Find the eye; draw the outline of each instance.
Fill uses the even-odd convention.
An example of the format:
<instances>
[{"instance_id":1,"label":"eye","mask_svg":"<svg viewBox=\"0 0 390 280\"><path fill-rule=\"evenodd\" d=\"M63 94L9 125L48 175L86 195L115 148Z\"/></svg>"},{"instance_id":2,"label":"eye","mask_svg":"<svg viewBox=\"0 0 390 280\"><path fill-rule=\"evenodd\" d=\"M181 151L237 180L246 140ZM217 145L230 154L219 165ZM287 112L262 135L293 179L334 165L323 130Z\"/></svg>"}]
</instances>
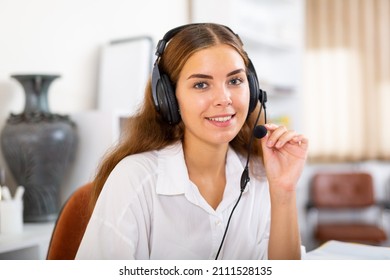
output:
<instances>
[{"instance_id":1,"label":"eye","mask_svg":"<svg viewBox=\"0 0 390 280\"><path fill-rule=\"evenodd\" d=\"M196 89L205 89L209 86L208 85L206 82L200 81L202 82L196 82L193 87Z\"/></svg>"},{"instance_id":2,"label":"eye","mask_svg":"<svg viewBox=\"0 0 390 280\"><path fill-rule=\"evenodd\" d=\"M229 84L234 85L241 85L239 84L243 83L243 79L239 77L234 77L236 78L232 78L229 82Z\"/></svg>"}]
</instances>

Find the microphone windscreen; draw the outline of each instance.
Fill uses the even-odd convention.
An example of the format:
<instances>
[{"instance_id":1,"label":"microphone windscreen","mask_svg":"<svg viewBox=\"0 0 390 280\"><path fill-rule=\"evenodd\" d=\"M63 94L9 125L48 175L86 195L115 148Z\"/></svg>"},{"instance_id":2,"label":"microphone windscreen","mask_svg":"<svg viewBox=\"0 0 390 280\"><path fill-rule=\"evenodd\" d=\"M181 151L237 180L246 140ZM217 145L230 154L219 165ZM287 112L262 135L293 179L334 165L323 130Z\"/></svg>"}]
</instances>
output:
<instances>
[{"instance_id":1,"label":"microphone windscreen","mask_svg":"<svg viewBox=\"0 0 390 280\"><path fill-rule=\"evenodd\" d=\"M264 125L259 125L255 127L253 133L256 138L260 139L267 135L267 130Z\"/></svg>"}]
</instances>

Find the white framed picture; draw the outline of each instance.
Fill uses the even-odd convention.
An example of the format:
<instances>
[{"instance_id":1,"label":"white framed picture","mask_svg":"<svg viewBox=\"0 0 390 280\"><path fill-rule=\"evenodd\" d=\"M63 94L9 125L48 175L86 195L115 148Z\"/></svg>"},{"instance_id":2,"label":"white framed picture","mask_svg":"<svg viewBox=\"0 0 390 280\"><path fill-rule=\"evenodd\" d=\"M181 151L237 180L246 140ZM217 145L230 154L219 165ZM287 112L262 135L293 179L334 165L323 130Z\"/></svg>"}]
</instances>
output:
<instances>
[{"instance_id":1,"label":"white framed picture","mask_svg":"<svg viewBox=\"0 0 390 280\"><path fill-rule=\"evenodd\" d=\"M139 36L125 39L115 40L102 47L99 68L98 93L98 103L97 109L103 111L116 111L125 112L131 115L136 111L143 98L147 81L151 73L153 58L153 52L154 44L152 38L148 36Z\"/></svg>"}]
</instances>

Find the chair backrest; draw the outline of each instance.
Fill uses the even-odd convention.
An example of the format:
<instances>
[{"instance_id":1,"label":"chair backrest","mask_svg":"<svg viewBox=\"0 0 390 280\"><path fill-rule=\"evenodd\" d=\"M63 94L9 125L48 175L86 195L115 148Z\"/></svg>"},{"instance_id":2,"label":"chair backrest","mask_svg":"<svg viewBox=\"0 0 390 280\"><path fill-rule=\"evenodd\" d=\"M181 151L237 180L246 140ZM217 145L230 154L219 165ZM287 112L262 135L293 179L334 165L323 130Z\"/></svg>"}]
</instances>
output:
<instances>
[{"instance_id":1,"label":"chair backrest","mask_svg":"<svg viewBox=\"0 0 390 280\"><path fill-rule=\"evenodd\" d=\"M372 205L375 203L374 196L373 179L369 173L357 172L355 173L318 173L313 176L311 184L311 201L314 207L333 208L350 208L367 207Z\"/></svg>"},{"instance_id":2,"label":"chair backrest","mask_svg":"<svg viewBox=\"0 0 390 280\"><path fill-rule=\"evenodd\" d=\"M54 228L49 246L47 257L48 260L69 260L74 259L91 215L91 212L89 208L89 201L93 185L92 182L79 187L70 197L64 205L59 214L56 224Z\"/></svg>"}]
</instances>

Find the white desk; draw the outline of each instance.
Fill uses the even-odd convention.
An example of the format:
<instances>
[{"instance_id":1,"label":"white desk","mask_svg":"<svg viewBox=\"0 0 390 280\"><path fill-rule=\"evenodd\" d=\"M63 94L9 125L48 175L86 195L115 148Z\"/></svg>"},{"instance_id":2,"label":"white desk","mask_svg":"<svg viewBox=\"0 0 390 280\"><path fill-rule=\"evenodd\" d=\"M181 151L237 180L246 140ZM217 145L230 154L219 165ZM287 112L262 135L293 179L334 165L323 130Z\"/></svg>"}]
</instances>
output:
<instances>
[{"instance_id":1,"label":"white desk","mask_svg":"<svg viewBox=\"0 0 390 280\"><path fill-rule=\"evenodd\" d=\"M374 246L355 243L344 242L332 240L327 242L316 249L307 253L303 257L303 259L310 260L390 260L390 247L380 246Z\"/></svg>"},{"instance_id":2,"label":"white desk","mask_svg":"<svg viewBox=\"0 0 390 280\"><path fill-rule=\"evenodd\" d=\"M54 222L49 223L25 223L23 228L23 232L19 234L0 234L0 259L20 259L24 260L41 259L46 259L47 251L50 242L51 236L54 226Z\"/></svg>"}]
</instances>

